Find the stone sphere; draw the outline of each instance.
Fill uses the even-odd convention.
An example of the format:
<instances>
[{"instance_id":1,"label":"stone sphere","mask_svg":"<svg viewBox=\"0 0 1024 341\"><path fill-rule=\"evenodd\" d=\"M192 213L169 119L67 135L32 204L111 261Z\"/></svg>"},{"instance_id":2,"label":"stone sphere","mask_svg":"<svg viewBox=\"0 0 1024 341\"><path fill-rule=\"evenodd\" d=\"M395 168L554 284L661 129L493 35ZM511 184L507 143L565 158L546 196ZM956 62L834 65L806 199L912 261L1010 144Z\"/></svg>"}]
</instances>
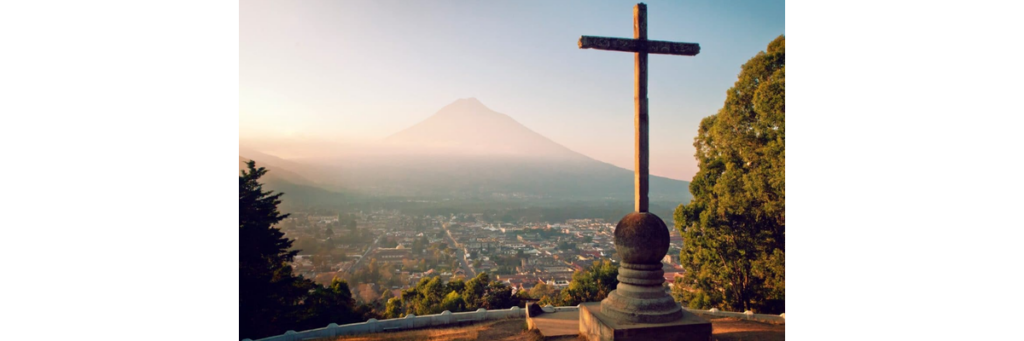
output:
<instances>
[{"instance_id":1,"label":"stone sphere","mask_svg":"<svg viewBox=\"0 0 1024 341\"><path fill-rule=\"evenodd\" d=\"M666 225L663 220L652 213L646 212L634 212L627 215L617 223L614 233L614 243L622 262L636 264L657 264L661 262L669 249L669 233Z\"/></svg>"}]
</instances>

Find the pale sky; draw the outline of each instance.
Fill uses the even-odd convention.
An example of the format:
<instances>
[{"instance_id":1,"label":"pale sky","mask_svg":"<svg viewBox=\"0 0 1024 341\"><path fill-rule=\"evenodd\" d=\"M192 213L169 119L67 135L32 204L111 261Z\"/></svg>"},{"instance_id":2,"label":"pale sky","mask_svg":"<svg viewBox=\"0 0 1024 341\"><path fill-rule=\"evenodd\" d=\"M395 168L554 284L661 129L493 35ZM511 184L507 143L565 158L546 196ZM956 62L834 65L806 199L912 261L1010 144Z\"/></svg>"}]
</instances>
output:
<instances>
[{"instance_id":1,"label":"pale sky","mask_svg":"<svg viewBox=\"0 0 1024 341\"><path fill-rule=\"evenodd\" d=\"M372 141L381 139L421 121L459 98L474 97L495 111L507 114L527 127L579 153L629 169L633 161L633 53L579 49L576 42L581 35L632 38L632 1L585 2L579 1L258 1L239 2L239 135L242 140L298 138L338 141ZM701 118L717 113L743 64L785 31L784 1L648 1L648 39L700 43L701 53L695 57L655 55L649 56L651 174L689 181L697 170L692 144Z\"/></svg>"}]
</instances>

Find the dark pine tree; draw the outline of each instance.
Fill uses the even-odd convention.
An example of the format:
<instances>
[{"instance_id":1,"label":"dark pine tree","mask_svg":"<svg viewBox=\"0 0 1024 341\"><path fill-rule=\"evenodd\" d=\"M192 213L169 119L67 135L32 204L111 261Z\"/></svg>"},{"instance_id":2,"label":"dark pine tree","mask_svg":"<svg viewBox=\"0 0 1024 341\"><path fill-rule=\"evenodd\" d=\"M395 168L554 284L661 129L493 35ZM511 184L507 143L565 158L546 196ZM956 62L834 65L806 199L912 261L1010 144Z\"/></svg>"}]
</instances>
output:
<instances>
[{"instance_id":1,"label":"dark pine tree","mask_svg":"<svg viewBox=\"0 0 1024 341\"><path fill-rule=\"evenodd\" d=\"M267 172L263 167L255 168L255 161L248 161L248 171L242 170L239 179L239 277L240 338L248 338L255 339L283 333L283 327L293 321L296 303L303 296L301 280L292 275L291 262L298 251L288 251L292 244L279 229L272 226L288 216L279 212L277 207L283 193L274 194L270 191L264 191L258 180Z\"/></svg>"}]
</instances>

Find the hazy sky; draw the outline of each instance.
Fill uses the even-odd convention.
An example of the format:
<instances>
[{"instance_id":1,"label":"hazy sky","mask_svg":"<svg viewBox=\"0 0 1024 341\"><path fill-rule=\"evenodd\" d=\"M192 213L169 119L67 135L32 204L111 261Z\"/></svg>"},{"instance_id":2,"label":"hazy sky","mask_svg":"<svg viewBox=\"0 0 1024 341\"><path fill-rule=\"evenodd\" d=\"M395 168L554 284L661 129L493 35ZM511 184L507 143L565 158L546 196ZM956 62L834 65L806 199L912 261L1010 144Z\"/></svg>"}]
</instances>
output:
<instances>
[{"instance_id":1,"label":"hazy sky","mask_svg":"<svg viewBox=\"0 0 1024 341\"><path fill-rule=\"evenodd\" d=\"M475 97L491 109L508 115L529 128L569 148L599 160L633 169L633 53L578 49L577 40L582 35L632 38L632 1L581 2L571 1L240 1L239 139L318 139L336 141L371 141L383 138L419 122L458 98ZM785 31L784 1L648 1L648 39L699 43L702 51L696 57L651 55L649 59L651 174L689 181L697 170L692 144L700 119L718 112L743 63Z\"/></svg>"}]
</instances>

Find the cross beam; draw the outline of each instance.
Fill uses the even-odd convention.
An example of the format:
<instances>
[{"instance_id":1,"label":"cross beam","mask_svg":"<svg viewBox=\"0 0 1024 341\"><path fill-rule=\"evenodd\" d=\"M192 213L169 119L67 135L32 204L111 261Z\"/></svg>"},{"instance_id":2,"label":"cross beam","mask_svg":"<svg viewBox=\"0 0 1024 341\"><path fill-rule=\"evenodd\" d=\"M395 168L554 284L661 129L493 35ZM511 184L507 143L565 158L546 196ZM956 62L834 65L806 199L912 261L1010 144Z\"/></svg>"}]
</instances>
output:
<instances>
[{"instance_id":1,"label":"cross beam","mask_svg":"<svg viewBox=\"0 0 1024 341\"><path fill-rule=\"evenodd\" d=\"M579 41L578 44L581 49L594 49L616 51L676 55L694 56L698 54L700 50L699 44L648 40L587 36L582 36Z\"/></svg>"},{"instance_id":2,"label":"cross beam","mask_svg":"<svg viewBox=\"0 0 1024 341\"><path fill-rule=\"evenodd\" d=\"M647 67L648 53L691 56L697 55L700 50L699 44L647 40L647 20L646 5L641 3L634 6L634 39L585 36L580 37L578 44L581 49L593 49L628 52L634 52L635 56L635 163L635 211L640 212L648 212L649 206L649 157L648 128Z\"/></svg>"}]
</instances>

